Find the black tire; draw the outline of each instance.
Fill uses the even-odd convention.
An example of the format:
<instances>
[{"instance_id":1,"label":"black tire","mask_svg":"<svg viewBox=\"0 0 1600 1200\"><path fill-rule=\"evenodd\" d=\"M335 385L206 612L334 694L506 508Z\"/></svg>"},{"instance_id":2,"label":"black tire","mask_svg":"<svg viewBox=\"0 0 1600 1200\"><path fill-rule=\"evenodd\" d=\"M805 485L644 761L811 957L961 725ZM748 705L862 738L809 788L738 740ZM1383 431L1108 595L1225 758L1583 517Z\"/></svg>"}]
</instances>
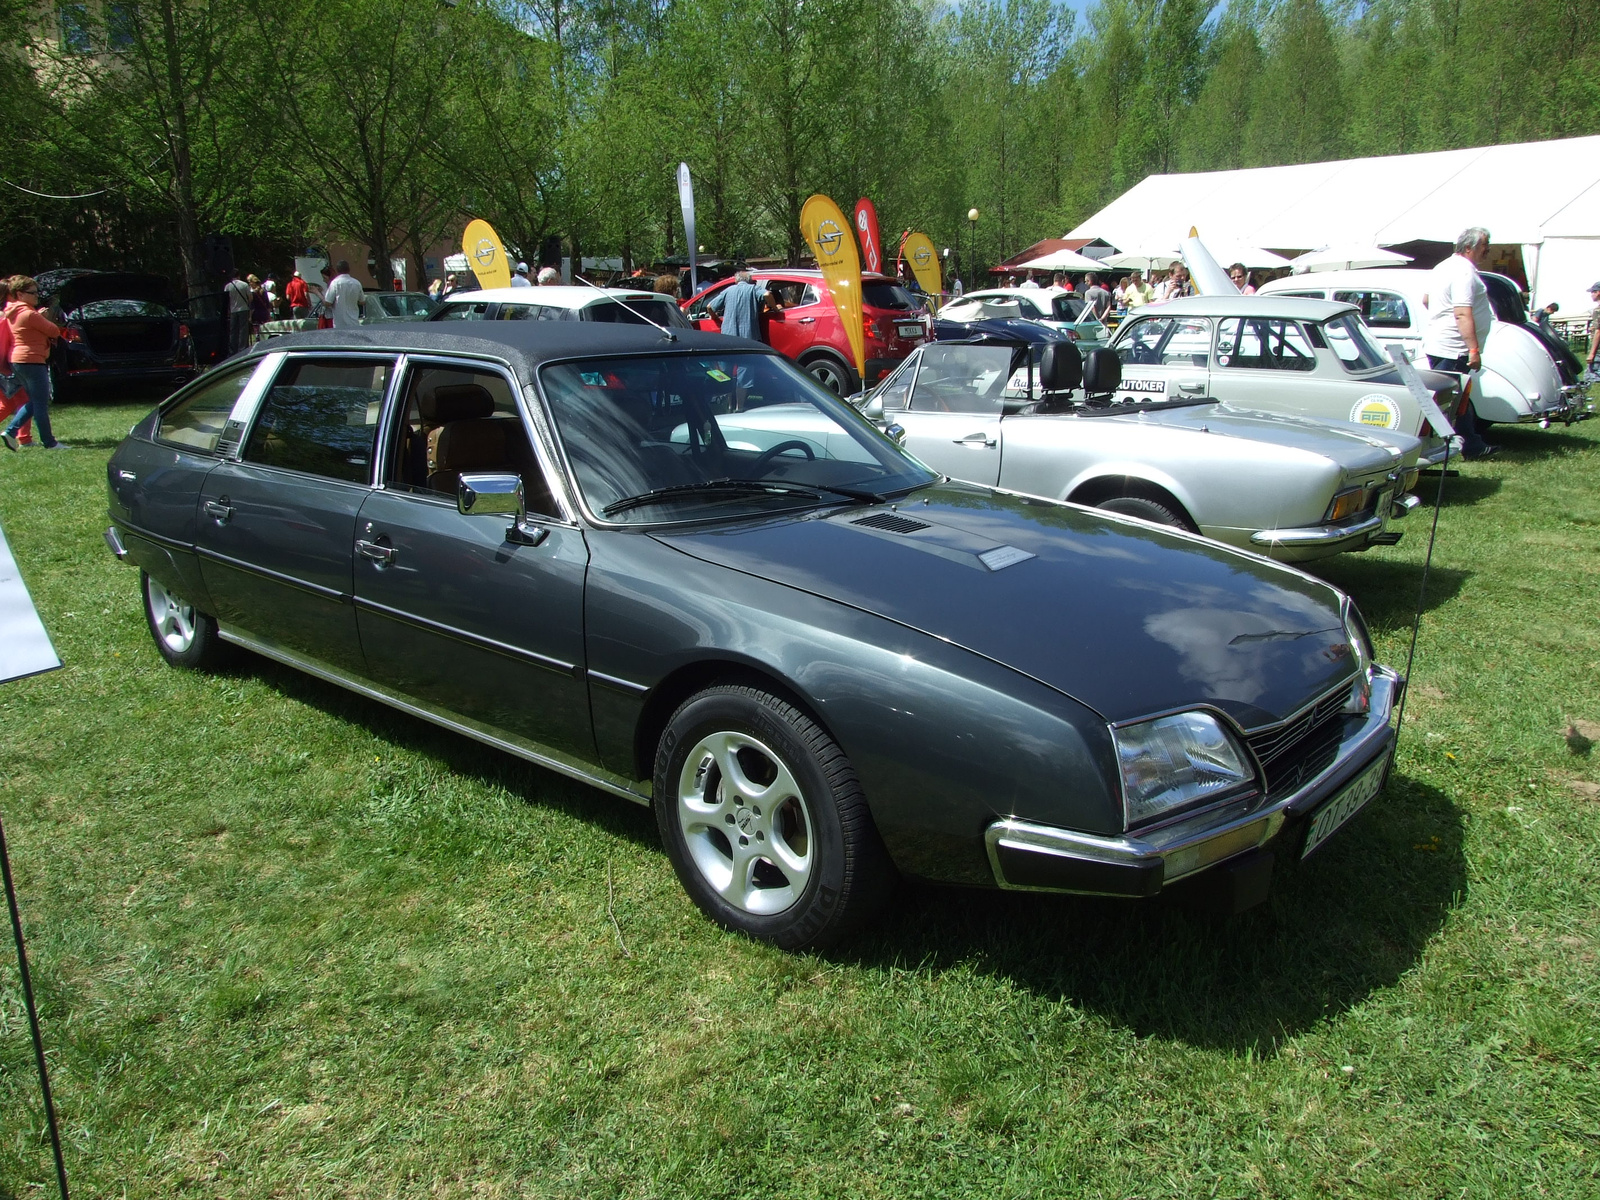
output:
<instances>
[{"instance_id":1,"label":"black tire","mask_svg":"<svg viewBox=\"0 0 1600 1200\"><path fill-rule=\"evenodd\" d=\"M148 628L159 653L170 666L194 670L213 670L222 665L228 649L227 644L220 640L215 619L200 612L190 603L141 570L140 582Z\"/></svg>"},{"instance_id":2,"label":"black tire","mask_svg":"<svg viewBox=\"0 0 1600 1200\"><path fill-rule=\"evenodd\" d=\"M1122 496L1108 499L1099 503L1096 507L1104 511L1135 518L1155 524L1190 530L1190 524L1180 514L1161 502L1139 496Z\"/></svg>"},{"instance_id":3,"label":"black tire","mask_svg":"<svg viewBox=\"0 0 1600 1200\"><path fill-rule=\"evenodd\" d=\"M856 389L854 385L854 372L840 360L830 354L819 354L803 363L803 368L823 386L836 395L845 396L853 394Z\"/></svg>"},{"instance_id":4,"label":"black tire","mask_svg":"<svg viewBox=\"0 0 1600 1200\"><path fill-rule=\"evenodd\" d=\"M842 939L879 905L892 884L893 872L850 762L828 734L793 705L755 688L732 684L713 687L690 698L674 713L659 741L654 777L654 805L661 836L682 885L703 912L720 925L791 951L821 949Z\"/></svg>"}]
</instances>

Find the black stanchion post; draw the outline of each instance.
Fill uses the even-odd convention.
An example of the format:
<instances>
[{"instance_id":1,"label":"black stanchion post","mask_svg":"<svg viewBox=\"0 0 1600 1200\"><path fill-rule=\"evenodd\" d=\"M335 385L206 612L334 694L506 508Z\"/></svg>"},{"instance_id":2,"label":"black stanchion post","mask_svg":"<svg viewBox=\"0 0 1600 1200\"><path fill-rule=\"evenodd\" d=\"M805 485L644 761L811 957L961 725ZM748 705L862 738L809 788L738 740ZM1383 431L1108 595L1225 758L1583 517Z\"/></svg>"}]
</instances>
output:
<instances>
[{"instance_id":1,"label":"black stanchion post","mask_svg":"<svg viewBox=\"0 0 1600 1200\"><path fill-rule=\"evenodd\" d=\"M27 960L24 936L2 820L0 820L0 864L13 932L25 1006L29 1022L46 1118L50 1134L59 1189L62 1200L68 1200L68 1188L56 1114L53 1102L42 1038Z\"/></svg>"}]
</instances>

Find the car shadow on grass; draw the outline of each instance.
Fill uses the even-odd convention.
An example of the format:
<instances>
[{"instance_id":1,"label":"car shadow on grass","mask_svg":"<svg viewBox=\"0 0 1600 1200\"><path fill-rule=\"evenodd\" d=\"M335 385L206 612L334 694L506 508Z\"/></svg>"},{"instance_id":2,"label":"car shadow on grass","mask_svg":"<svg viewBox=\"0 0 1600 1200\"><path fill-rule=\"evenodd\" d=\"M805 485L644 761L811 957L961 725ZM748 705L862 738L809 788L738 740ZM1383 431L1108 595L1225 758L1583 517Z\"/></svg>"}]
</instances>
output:
<instances>
[{"instance_id":1,"label":"car shadow on grass","mask_svg":"<svg viewBox=\"0 0 1600 1200\"><path fill-rule=\"evenodd\" d=\"M862 965L926 971L964 967L1001 977L1044 998L1063 1001L1144 1036L1228 1051L1273 1055L1284 1041L1357 1005L1377 990L1394 986L1412 968L1468 889L1461 815L1445 792L1397 773L1383 795L1304 863L1279 863L1269 902L1235 917L1213 916L1172 897L1140 902L965 890L905 884L889 916L867 934L828 956Z\"/></svg>"},{"instance_id":2,"label":"car shadow on grass","mask_svg":"<svg viewBox=\"0 0 1600 1200\"><path fill-rule=\"evenodd\" d=\"M240 675L254 676L288 699L360 727L400 748L434 759L452 775L490 787L498 787L528 803L555 810L603 829L609 834L652 849L661 849L654 818L650 809L432 723L258 655L241 651L229 669Z\"/></svg>"},{"instance_id":3,"label":"car shadow on grass","mask_svg":"<svg viewBox=\"0 0 1600 1200\"><path fill-rule=\"evenodd\" d=\"M1516 460L1529 460L1560 455L1593 453L1598 448L1595 440L1567 429L1540 429L1535 425L1495 425L1485 431L1486 440L1500 447L1500 454Z\"/></svg>"},{"instance_id":4,"label":"car shadow on grass","mask_svg":"<svg viewBox=\"0 0 1600 1200\"><path fill-rule=\"evenodd\" d=\"M1316 575L1351 595L1372 633L1382 634L1401 628L1409 628L1415 618L1424 565L1419 562L1403 562L1352 555L1343 555L1309 567ZM1422 611L1430 611L1454 599L1474 573L1470 570L1442 566L1435 562L1429 570Z\"/></svg>"}]
</instances>

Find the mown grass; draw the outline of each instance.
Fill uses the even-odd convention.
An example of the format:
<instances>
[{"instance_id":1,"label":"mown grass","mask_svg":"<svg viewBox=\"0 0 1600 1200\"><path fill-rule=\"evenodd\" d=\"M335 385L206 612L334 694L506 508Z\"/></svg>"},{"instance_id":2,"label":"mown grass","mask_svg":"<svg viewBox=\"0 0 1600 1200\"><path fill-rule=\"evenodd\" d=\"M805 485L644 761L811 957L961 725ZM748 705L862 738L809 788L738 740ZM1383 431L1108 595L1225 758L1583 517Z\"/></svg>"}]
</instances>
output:
<instances>
[{"instance_id":1,"label":"mown grass","mask_svg":"<svg viewBox=\"0 0 1600 1200\"><path fill-rule=\"evenodd\" d=\"M1570 719L1600 720L1600 426L1504 432L1505 455L1448 482L1398 772L1390 790L1254 912L1224 921L1164 901L1141 905L906 888L877 929L831 955L794 957L715 930L679 890L646 812L253 658L220 677L169 671L148 645L132 573L103 550L103 461L143 406L63 406L59 432L80 449L0 457L0 520L65 663L64 670L0 688L0 799L25 911L71 1177L78 1195L710 1197L1594 1196L1600 1193L1600 750L1575 756L1560 735ZM44 1195L51 1169L14 968L0 958L0 1197ZM1419 510L1402 546L1333 562L1322 573L1358 596L1386 660L1403 664L1427 531Z\"/></svg>"}]
</instances>

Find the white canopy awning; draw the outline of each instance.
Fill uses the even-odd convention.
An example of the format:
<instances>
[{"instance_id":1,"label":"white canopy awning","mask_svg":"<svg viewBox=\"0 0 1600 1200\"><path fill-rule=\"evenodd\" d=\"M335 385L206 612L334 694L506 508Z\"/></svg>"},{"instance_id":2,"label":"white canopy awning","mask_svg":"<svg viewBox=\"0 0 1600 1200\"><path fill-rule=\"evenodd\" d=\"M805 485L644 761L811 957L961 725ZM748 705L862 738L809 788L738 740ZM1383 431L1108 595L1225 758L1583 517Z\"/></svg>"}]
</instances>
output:
<instances>
[{"instance_id":1,"label":"white canopy awning","mask_svg":"<svg viewBox=\"0 0 1600 1200\"><path fill-rule=\"evenodd\" d=\"M1222 262L1232 261L1221 247L1228 242L1280 251L1303 251L1331 245L1391 247L1417 241L1451 243L1465 227L1485 226L1496 243L1532 246L1558 238L1564 269L1554 270L1549 246L1541 256L1539 280L1531 280L1537 300L1556 299L1564 310L1585 305L1586 294L1546 294L1544 280L1600 277L1600 136L1406 155L1228 171L1150 176L1072 230L1068 237L1100 237L1127 253L1145 246L1175 246L1193 225Z\"/></svg>"},{"instance_id":2,"label":"white canopy awning","mask_svg":"<svg viewBox=\"0 0 1600 1200\"><path fill-rule=\"evenodd\" d=\"M1098 271L1103 269L1103 264L1099 261L1066 249L1061 249L1017 265L1015 269L1022 270L1077 271Z\"/></svg>"}]
</instances>

